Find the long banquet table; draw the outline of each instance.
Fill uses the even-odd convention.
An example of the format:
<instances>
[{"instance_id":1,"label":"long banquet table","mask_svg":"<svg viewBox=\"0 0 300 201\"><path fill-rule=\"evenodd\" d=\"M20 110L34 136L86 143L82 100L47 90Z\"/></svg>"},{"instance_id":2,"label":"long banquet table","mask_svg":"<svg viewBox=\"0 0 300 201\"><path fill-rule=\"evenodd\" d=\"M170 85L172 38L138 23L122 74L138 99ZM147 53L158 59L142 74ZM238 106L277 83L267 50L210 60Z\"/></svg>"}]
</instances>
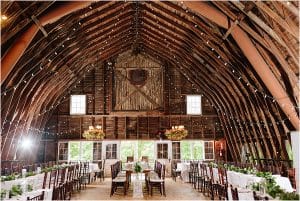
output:
<instances>
[{"instance_id":1,"label":"long banquet table","mask_svg":"<svg viewBox=\"0 0 300 201\"><path fill-rule=\"evenodd\" d=\"M4 200L26 200L28 196L32 197L36 196L40 194L44 191L44 200L52 200L52 194L53 190L51 189L42 189L44 178L45 173L41 173L36 175L24 178L20 178L15 180L1 182L1 190L6 190L7 192L5 197ZM14 185L20 185L23 192L22 195L15 196L9 199L8 196L9 191L12 187ZM32 191L28 192L27 188L28 184L32 186Z\"/></svg>"},{"instance_id":2,"label":"long banquet table","mask_svg":"<svg viewBox=\"0 0 300 201\"><path fill-rule=\"evenodd\" d=\"M4 200L26 200L28 196L29 197L33 197L39 195L43 192L44 192L44 200L52 200L52 197L53 189L48 189L50 188L43 189L43 185L44 177L45 173L40 173L33 176L31 176L23 178L19 178L14 180L1 182L1 190L6 190L7 192L5 197ZM21 185L21 188L23 192L22 195L15 196L11 198L8 198L8 193L10 189L11 189L13 185ZM98 164L94 163L89 163L89 173L91 173L92 178L94 173L100 170L99 169ZM27 188L27 184L32 186L32 191L28 192ZM50 178L48 176L47 180L47 184ZM67 173L66 171L65 177L67 177Z\"/></svg>"}]
</instances>

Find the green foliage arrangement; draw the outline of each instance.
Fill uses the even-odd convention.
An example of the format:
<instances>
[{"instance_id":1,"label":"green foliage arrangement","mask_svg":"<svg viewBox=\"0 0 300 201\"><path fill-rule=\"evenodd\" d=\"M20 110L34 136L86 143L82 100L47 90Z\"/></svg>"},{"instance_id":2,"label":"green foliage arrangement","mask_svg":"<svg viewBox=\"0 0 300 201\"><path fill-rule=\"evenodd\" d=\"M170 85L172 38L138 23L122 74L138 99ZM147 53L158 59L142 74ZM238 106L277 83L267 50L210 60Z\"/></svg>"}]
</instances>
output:
<instances>
[{"instance_id":1,"label":"green foliage arrangement","mask_svg":"<svg viewBox=\"0 0 300 201\"><path fill-rule=\"evenodd\" d=\"M3 189L1 189L1 200L5 200L4 199L6 195L6 193L7 191Z\"/></svg>"},{"instance_id":2,"label":"green foliage arrangement","mask_svg":"<svg viewBox=\"0 0 300 201\"><path fill-rule=\"evenodd\" d=\"M27 191L29 192L33 191L33 186L29 184L27 186Z\"/></svg>"},{"instance_id":3,"label":"green foliage arrangement","mask_svg":"<svg viewBox=\"0 0 300 201\"><path fill-rule=\"evenodd\" d=\"M27 172L25 176L26 177L37 175L33 172Z\"/></svg>"},{"instance_id":4,"label":"green foliage arrangement","mask_svg":"<svg viewBox=\"0 0 300 201\"><path fill-rule=\"evenodd\" d=\"M279 197L281 201L282 200L298 200L300 199L299 194L298 194L294 192L288 193L289 192L285 192L281 193Z\"/></svg>"},{"instance_id":5,"label":"green foliage arrangement","mask_svg":"<svg viewBox=\"0 0 300 201\"><path fill-rule=\"evenodd\" d=\"M54 169L51 167L45 167L47 168L43 168L41 172L43 173L52 171Z\"/></svg>"},{"instance_id":6,"label":"green foliage arrangement","mask_svg":"<svg viewBox=\"0 0 300 201\"><path fill-rule=\"evenodd\" d=\"M259 191L260 190L259 187L259 183L254 183L251 185L251 189L254 191Z\"/></svg>"},{"instance_id":7,"label":"green foliage arrangement","mask_svg":"<svg viewBox=\"0 0 300 201\"><path fill-rule=\"evenodd\" d=\"M258 176L256 177L260 177L264 178L264 182L260 183L254 183L251 185L251 189L255 191L259 191L260 190L259 188L261 185L265 187L266 191L267 194L274 198L279 197L281 201L282 200L299 200L299 194L292 192L291 193L285 192L281 189L279 185L277 185L274 177L273 177L271 172L258 172L254 169L248 168L241 168L230 165L224 164L224 166L227 170L232 171L238 172L246 174L252 174Z\"/></svg>"},{"instance_id":8,"label":"green foliage arrangement","mask_svg":"<svg viewBox=\"0 0 300 201\"><path fill-rule=\"evenodd\" d=\"M13 185L10 191L9 192L9 196L10 198L14 196L21 195L22 195L23 191L22 193L21 185Z\"/></svg>"},{"instance_id":9,"label":"green foliage arrangement","mask_svg":"<svg viewBox=\"0 0 300 201\"><path fill-rule=\"evenodd\" d=\"M136 173L140 173L142 170L142 168L140 164L139 163L135 163L134 169Z\"/></svg>"},{"instance_id":10,"label":"green foliage arrangement","mask_svg":"<svg viewBox=\"0 0 300 201\"><path fill-rule=\"evenodd\" d=\"M5 181L9 181L17 179L16 178L14 174L13 174L6 176L2 176L1 178L1 182Z\"/></svg>"}]
</instances>

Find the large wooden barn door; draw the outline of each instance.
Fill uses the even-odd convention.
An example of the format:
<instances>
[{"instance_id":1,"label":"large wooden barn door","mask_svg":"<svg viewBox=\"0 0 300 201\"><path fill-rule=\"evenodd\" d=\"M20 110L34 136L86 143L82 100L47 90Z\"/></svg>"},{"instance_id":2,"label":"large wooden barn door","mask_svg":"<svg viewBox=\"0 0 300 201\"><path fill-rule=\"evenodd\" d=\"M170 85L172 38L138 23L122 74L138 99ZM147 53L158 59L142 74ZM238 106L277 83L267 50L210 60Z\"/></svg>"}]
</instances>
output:
<instances>
[{"instance_id":1,"label":"large wooden barn door","mask_svg":"<svg viewBox=\"0 0 300 201\"><path fill-rule=\"evenodd\" d=\"M163 77L163 73L161 65L140 54L136 55L132 55L129 53L127 53L120 55L115 64L114 77L114 111L141 111L158 110L162 109L163 103L163 88L162 83Z\"/></svg>"}]
</instances>

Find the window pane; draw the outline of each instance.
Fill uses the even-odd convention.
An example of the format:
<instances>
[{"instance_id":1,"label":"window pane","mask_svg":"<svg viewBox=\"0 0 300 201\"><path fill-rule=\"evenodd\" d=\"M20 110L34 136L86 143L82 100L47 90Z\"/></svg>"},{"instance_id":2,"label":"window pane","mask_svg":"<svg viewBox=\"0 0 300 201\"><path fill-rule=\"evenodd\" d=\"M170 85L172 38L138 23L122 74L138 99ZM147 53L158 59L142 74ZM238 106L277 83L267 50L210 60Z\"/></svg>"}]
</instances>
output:
<instances>
[{"instance_id":1,"label":"window pane","mask_svg":"<svg viewBox=\"0 0 300 201\"><path fill-rule=\"evenodd\" d=\"M214 145L214 142L212 141L206 141L205 144L205 159L214 159L214 147L213 149Z\"/></svg>"},{"instance_id":2,"label":"window pane","mask_svg":"<svg viewBox=\"0 0 300 201\"><path fill-rule=\"evenodd\" d=\"M193 142L193 159L197 160L201 160L204 159L203 152L203 142L201 141L195 141L197 142Z\"/></svg>"},{"instance_id":3,"label":"window pane","mask_svg":"<svg viewBox=\"0 0 300 201\"><path fill-rule=\"evenodd\" d=\"M143 155L144 156L148 156L149 163L151 161L154 161L155 156L154 153L154 142L152 141L139 141L138 144L138 158L141 159Z\"/></svg>"},{"instance_id":4,"label":"window pane","mask_svg":"<svg viewBox=\"0 0 300 201\"><path fill-rule=\"evenodd\" d=\"M180 159L180 142L172 142L172 155L173 153L172 158L175 159Z\"/></svg>"},{"instance_id":5,"label":"window pane","mask_svg":"<svg viewBox=\"0 0 300 201\"><path fill-rule=\"evenodd\" d=\"M70 113L71 114L86 114L86 95L71 95Z\"/></svg>"},{"instance_id":6,"label":"window pane","mask_svg":"<svg viewBox=\"0 0 300 201\"><path fill-rule=\"evenodd\" d=\"M93 159L94 161L101 160L102 158L102 143L98 142L94 142L93 145Z\"/></svg>"},{"instance_id":7,"label":"window pane","mask_svg":"<svg viewBox=\"0 0 300 201\"><path fill-rule=\"evenodd\" d=\"M199 95L187 95L187 100L186 98L187 104L186 103L187 107L187 114L198 114L198 115L202 114L201 103L201 96Z\"/></svg>"},{"instance_id":8,"label":"window pane","mask_svg":"<svg viewBox=\"0 0 300 201\"><path fill-rule=\"evenodd\" d=\"M192 158L191 147L191 145L189 141L181 141L181 158L184 160L188 160Z\"/></svg>"},{"instance_id":9,"label":"window pane","mask_svg":"<svg viewBox=\"0 0 300 201\"><path fill-rule=\"evenodd\" d=\"M127 156L134 156L134 151L136 147L137 142L135 141L121 141L120 148L120 159L124 162L128 161L127 160Z\"/></svg>"},{"instance_id":10,"label":"window pane","mask_svg":"<svg viewBox=\"0 0 300 201\"><path fill-rule=\"evenodd\" d=\"M168 144L157 144L157 158L160 159L168 159Z\"/></svg>"},{"instance_id":11,"label":"window pane","mask_svg":"<svg viewBox=\"0 0 300 201\"><path fill-rule=\"evenodd\" d=\"M65 143L59 143L59 160L68 160L68 144L67 142Z\"/></svg>"},{"instance_id":12,"label":"window pane","mask_svg":"<svg viewBox=\"0 0 300 201\"><path fill-rule=\"evenodd\" d=\"M108 144L106 147L106 159L117 159L117 144Z\"/></svg>"},{"instance_id":13,"label":"window pane","mask_svg":"<svg viewBox=\"0 0 300 201\"><path fill-rule=\"evenodd\" d=\"M82 142L82 150L81 154L82 154L81 160L88 161L92 161L93 157L93 142Z\"/></svg>"},{"instance_id":14,"label":"window pane","mask_svg":"<svg viewBox=\"0 0 300 201\"><path fill-rule=\"evenodd\" d=\"M80 142L68 142L70 143L70 147L68 148L70 148L69 153L70 151L70 156L69 160L73 161L77 161L80 160Z\"/></svg>"}]
</instances>

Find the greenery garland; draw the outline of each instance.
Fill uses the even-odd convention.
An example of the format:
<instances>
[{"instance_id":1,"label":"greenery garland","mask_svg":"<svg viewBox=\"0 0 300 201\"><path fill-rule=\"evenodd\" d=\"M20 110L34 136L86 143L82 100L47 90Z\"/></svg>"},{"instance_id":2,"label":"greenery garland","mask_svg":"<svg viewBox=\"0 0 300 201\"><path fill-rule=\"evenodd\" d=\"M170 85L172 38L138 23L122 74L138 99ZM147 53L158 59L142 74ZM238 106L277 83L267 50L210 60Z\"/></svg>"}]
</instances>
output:
<instances>
[{"instance_id":1,"label":"greenery garland","mask_svg":"<svg viewBox=\"0 0 300 201\"><path fill-rule=\"evenodd\" d=\"M280 186L276 184L275 178L273 177L271 172L261 172L251 168L241 168L230 165L224 164L224 167L228 170L237 172L245 174L252 174L258 177L261 177L265 179L265 181L261 183L253 183L251 187L253 191L259 191L259 187L262 185L266 188L266 193L272 197L273 198L279 197L281 201L282 200L299 200L299 196L300 195L295 192L290 192L292 193L286 192L280 188Z\"/></svg>"}]
</instances>

